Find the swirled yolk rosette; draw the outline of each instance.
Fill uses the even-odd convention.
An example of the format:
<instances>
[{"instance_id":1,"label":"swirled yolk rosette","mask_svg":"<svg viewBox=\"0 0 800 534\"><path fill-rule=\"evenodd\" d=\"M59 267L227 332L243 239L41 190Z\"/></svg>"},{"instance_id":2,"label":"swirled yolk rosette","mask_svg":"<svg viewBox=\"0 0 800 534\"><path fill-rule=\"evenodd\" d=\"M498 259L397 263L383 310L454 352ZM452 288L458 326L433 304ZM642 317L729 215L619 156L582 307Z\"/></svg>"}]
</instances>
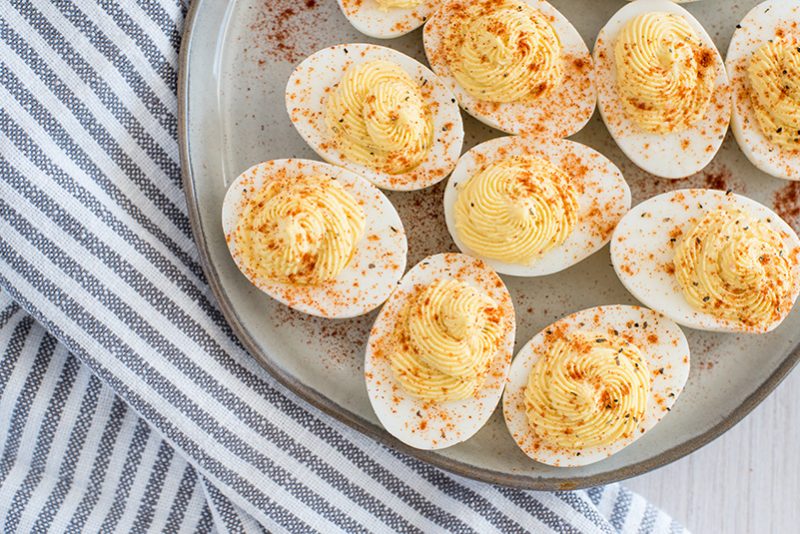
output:
<instances>
[{"instance_id":1,"label":"swirled yolk rosette","mask_svg":"<svg viewBox=\"0 0 800 534\"><path fill-rule=\"evenodd\" d=\"M380 9L387 11L394 8L410 8L419 6L423 0L376 0L377 3Z\"/></svg>"},{"instance_id":2,"label":"swirled yolk rosette","mask_svg":"<svg viewBox=\"0 0 800 534\"><path fill-rule=\"evenodd\" d=\"M390 362L393 373L403 389L416 398L433 400L440 402L465 399L472 396L481 387L499 346L502 334L500 310L490 297L483 292L465 283L453 279L437 281L420 289L417 293L411 296L402 311L394 333L396 348L390 355Z\"/></svg>"},{"instance_id":3,"label":"swirled yolk rosette","mask_svg":"<svg viewBox=\"0 0 800 534\"><path fill-rule=\"evenodd\" d=\"M763 330L786 315L793 305L792 293L794 285L792 267L786 256L782 237L765 222L756 220L740 209L720 208L706 214L684 238L676 249L674 260L675 275L686 299L694 308L720 318L740 323L749 329Z\"/></svg>"},{"instance_id":4,"label":"swirled yolk rosette","mask_svg":"<svg viewBox=\"0 0 800 534\"><path fill-rule=\"evenodd\" d=\"M714 52L704 46L688 22L679 15L663 12L653 12L640 15L629 21L621 31L615 43L615 55L617 86L625 113L632 121L645 131L661 134L685 130L703 118L710 104L713 95L716 73Z\"/></svg>"},{"instance_id":5,"label":"swirled yolk rosette","mask_svg":"<svg viewBox=\"0 0 800 534\"><path fill-rule=\"evenodd\" d=\"M520 0L482 0L467 5L447 35L448 61L452 74L463 88L473 97L479 100L495 103L507 103L549 95L563 80L562 47L556 32L544 15Z\"/></svg>"},{"instance_id":6,"label":"swirled yolk rosette","mask_svg":"<svg viewBox=\"0 0 800 534\"><path fill-rule=\"evenodd\" d=\"M768 140L782 147L793 149L800 147L800 48L782 40L777 40L764 44L755 51L750 60L747 71L750 90L750 99L761 130Z\"/></svg>"},{"instance_id":7,"label":"swirled yolk rosette","mask_svg":"<svg viewBox=\"0 0 800 534\"><path fill-rule=\"evenodd\" d=\"M401 174L414 169L424 160L433 142L433 122L431 114L424 100L419 86L404 70L394 63L383 60L370 60L350 67L328 98L325 110L325 122L332 133L337 147L348 160L390 174Z\"/></svg>"},{"instance_id":8,"label":"swirled yolk rosette","mask_svg":"<svg viewBox=\"0 0 800 534\"><path fill-rule=\"evenodd\" d=\"M524 395L525 407L529 425L541 444L553 450L579 451L586 448L609 445L632 436L645 415L650 388L649 375L647 365L638 348L621 337L607 334L576 332L568 335L556 335L546 344L546 351L532 368Z\"/></svg>"},{"instance_id":9,"label":"swirled yolk rosette","mask_svg":"<svg viewBox=\"0 0 800 534\"><path fill-rule=\"evenodd\" d=\"M298 176L283 175L270 180L243 205L234 236L245 274L252 279L262 279L296 285L319 285L334 280L348 264L354 254L365 229L365 215L356 201L337 181L324 176L310 174Z\"/></svg>"},{"instance_id":10,"label":"swirled yolk rosette","mask_svg":"<svg viewBox=\"0 0 800 534\"><path fill-rule=\"evenodd\" d=\"M564 242L576 225L578 209L577 194L567 174L544 159L531 156L513 156L488 165L460 186L455 205L455 226L459 237L467 247L480 256L514 264L530 264L547 251Z\"/></svg>"}]
</instances>

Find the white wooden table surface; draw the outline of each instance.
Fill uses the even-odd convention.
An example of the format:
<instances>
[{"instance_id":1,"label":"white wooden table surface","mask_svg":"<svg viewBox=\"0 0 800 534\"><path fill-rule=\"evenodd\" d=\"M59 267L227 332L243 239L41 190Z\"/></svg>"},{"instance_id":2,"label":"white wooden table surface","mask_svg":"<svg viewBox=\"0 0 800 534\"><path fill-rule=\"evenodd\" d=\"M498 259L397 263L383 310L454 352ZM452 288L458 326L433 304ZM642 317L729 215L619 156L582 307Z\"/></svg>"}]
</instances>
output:
<instances>
[{"instance_id":1,"label":"white wooden table surface","mask_svg":"<svg viewBox=\"0 0 800 534\"><path fill-rule=\"evenodd\" d=\"M729 432L691 455L660 469L625 482L628 487L646 497L669 513L696 534L727 534L800 533L800 366L798 366L764 402Z\"/></svg>"}]
</instances>

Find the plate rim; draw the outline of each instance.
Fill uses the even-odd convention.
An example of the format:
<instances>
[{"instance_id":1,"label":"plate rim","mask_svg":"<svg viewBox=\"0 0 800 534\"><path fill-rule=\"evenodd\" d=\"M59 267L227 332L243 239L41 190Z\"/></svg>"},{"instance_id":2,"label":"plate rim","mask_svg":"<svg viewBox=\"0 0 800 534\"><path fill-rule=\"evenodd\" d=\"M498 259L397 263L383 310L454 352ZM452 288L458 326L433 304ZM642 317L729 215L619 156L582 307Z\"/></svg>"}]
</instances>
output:
<instances>
[{"instance_id":1,"label":"plate rim","mask_svg":"<svg viewBox=\"0 0 800 534\"><path fill-rule=\"evenodd\" d=\"M185 17L178 62L177 98L178 108L177 116L179 155L181 167L181 180L192 233L202 269L223 315L234 333L257 363L282 385L311 405L346 425L386 446L454 474L478 481L514 488L542 491L573 490L608 484L644 474L673 462L695 451L719 437L739 422L762 402L785 378L800 361L800 343L793 348L768 378L738 406L718 423L700 434L651 458L606 472L588 476L560 476L544 478L527 475L502 473L448 458L434 451L419 450L405 444L380 427L343 408L315 389L301 382L272 362L268 354L261 350L250 333L245 329L224 289L208 250L208 243L204 234L190 156L188 130L188 95L189 77L188 66L197 15L206 0L193 0ZM566 475L570 468L563 468Z\"/></svg>"}]
</instances>

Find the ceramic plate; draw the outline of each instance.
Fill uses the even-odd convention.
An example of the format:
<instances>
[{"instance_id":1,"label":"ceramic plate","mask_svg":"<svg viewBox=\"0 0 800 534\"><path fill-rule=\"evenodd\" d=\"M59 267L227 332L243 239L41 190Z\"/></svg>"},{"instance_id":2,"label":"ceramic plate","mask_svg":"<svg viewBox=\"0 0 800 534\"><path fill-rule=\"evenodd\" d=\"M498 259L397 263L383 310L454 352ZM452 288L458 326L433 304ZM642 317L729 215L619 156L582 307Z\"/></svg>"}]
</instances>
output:
<instances>
[{"instance_id":1,"label":"ceramic plate","mask_svg":"<svg viewBox=\"0 0 800 534\"><path fill-rule=\"evenodd\" d=\"M637 442L607 460L580 468L554 468L532 462L514 443L498 410L483 429L466 442L437 452L419 451L404 445L383 430L369 404L362 369L368 332L377 312L356 319L335 321L315 318L292 311L253 287L236 267L225 244L221 222L221 203L227 187L239 173L260 161L276 158L316 157L290 124L284 105L284 86L294 65L318 49L338 43L375 41L359 34L343 17L335 0L300 2L293 0L241 0L226 2L194 0L186 23L179 81L179 123L184 184L194 233L209 282L229 322L253 356L280 381L304 399L351 426L392 447L459 474L484 481L539 490L570 489L598 485L638 475L682 457L720 435L753 409L784 377L800 358L800 314L796 308L780 328L765 336L715 334L686 330L692 353L690 380L671 413ZM644 173L624 157L597 116L573 139L599 150L619 166L631 187L634 204L663 191L689 187L729 188L774 207L798 230L800 186L765 176L748 162L729 135L713 163L702 173L685 180L660 180ZM614 275L607 247L562 273L534 279L504 277L517 310L517 350L541 328L570 313L596 305L636 303ZM447 232L442 206L444 182L424 191L388 193L405 223L409 242L409 267L429 254L456 250ZM726 50L735 25L757 2L743 0L719 9L718 2L704 1L685 5L704 25L720 50ZM599 29L621 5L619 0L553 0L553 4L576 26L587 43L593 43ZM425 62L420 29L398 39L379 42ZM465 115L465 151L478 143L502 135Z\"/></svg>"}]
</instances>

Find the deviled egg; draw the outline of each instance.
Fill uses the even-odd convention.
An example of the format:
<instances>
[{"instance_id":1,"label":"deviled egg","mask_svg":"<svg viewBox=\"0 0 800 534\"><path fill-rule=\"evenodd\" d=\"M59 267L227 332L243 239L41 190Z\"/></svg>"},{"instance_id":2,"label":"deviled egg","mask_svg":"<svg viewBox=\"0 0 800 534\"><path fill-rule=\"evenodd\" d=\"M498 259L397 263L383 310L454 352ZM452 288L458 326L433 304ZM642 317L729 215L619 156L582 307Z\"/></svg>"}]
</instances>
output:
<instances>
[{"instance_id":1,"label":"deviled egg","mask_svg":"<svg viewBox=\"0 0 800 534\"><path fill-rule=\"evenodd\" d=\"M595 109L596 91L592 58L580 34L558 10L544 0L476 0L472 2L447 0L425 25L423 37L425 50L430 66L453 91L464 110L486 124L509 133L536 133L564 138L575 133L585 126Z\"/></svg>"},{"instance_id":2,"label":"deviled egg","mask_svg":"<svg viewBox=\"0 0 800 534\"><path fill-rule=\"evenodd\" d=\"M380 190L353 173L339 167L311 160L283 159L260 163L243 172L229 187L222 205L222 224L227 244L236 265L249 281L273 298L297 310L320 317L347 318L365 314L386 300L402 276L406 266L407 244L402 222L392 204Z\"/></svg>"},{"instance_id":3,"label":"deviled egg","mask_svg":"<svg viewBox=\"0 0 800 534\"><path fill-rule=\"evenodd\" d=\"M751 199L728 192L705 189L685 189L658 195L634 207L622 220L612 236L611 257L614 268L622 283L638 300L685 326L710 331L763 333L773 330L787 317L800 293L800 240L792 228L770 209Z\"/></svg>"},{"instance_id":4,"label":"deviled egg","mask_svg":"<svg viewBox=\"0 0 800 534\"><path fill-rule=\"evenodd\" d=\"M364 368L367 390L374 411L386 430L403 442L419 449L440 449L467 440L484 425L500 400L513 353L515 325L514 310L510 295L499 276L482 261L462 254L445 253L428 257L410 270L404 277L379 314L370 333Z\"/></svg>"},{"instance_id":5,"label":"deviled egg","mask_svg":"<svg viewBox=\"0 0 800 534\"><path fill-rule=\"evenodd\" d=\"M286 105L291 121L304 139L326 161L350 169L383 189L412 190L431 186L446 177L455 165L461 150L464 135L460 111L452 94L436 75L416 60L392 49L368 44L343 44L317 51L298 65L289 78L286 90Z\"/></svg>"},{"instance_id":6,"label":"deviled egg","mask_svg":"<svg viewBox=\"0 0 800 534\"><path fill-rule=\"evenodd\" d=\"M509 136L488 141L474 147L462 156L448 182L444 197L444 209L447 226L454 241L462 252L481 258L500 273L518 276L542 276L563 270L593 254L607 243L615 226L630 208L631 200L630 190L621 173L613 163L594 149L576 142L562 139Z\"/></svg>"},{"instance_id":7,"label":"deviled egg","mask_svg":"<svg viewBox=\"0 0 800 534\"><path fill-rule=\"evenodd\" d=\"M350 23L360 32L368 36L380 39L388 39L398 37L410 32L422 25L436 9L442 0L338 0L339 7Z\"/></svg>"},{"instance_id":8,"label":"deviled egg","mask_svg":"<svg viewBox=\"0 0 800 534\"><path fill-rule=\"evenodd\" d=\"M731 114L731 90L722 59L711 38L698 21L685 9L668 0L638 0L622 7L599 32L594 50L598 89L598 103L602 118L619 147L640 168L659 177L675 179L686 177L705 168L719 150L728 127Z\"/></svg>"},{"instance_id":9,"label":"deviled egg","mask_svg":"<svg viewBox=\"0 0 800 534\"><path fill-rule=\"evenodd\" d=\"M795 1L769 0L759 4L751 10L737 27L731 40L725 63L733 86L733 106L732 129L739 145L746 156L759 169L775 177L792 180L800 180L800 27L800 3Z\"/></svg>"},{"instance_id":10,"label":"deviled egg","mask_svg":"<svg viewBox=\"0 0 800 534\"><path fill-rule=\"evenodd\" d=\"M523 347L514 359L503 399L503 413L508 428L517 445L531 458L541 463L563 467L582 466L602 460L625 448L655 426L671 408L682 391L688 377L690 352L685 335L675 323L659 313L636 306L612 305L587 309L568 316L547 327Z\"/></svg>"}]
</instances>

